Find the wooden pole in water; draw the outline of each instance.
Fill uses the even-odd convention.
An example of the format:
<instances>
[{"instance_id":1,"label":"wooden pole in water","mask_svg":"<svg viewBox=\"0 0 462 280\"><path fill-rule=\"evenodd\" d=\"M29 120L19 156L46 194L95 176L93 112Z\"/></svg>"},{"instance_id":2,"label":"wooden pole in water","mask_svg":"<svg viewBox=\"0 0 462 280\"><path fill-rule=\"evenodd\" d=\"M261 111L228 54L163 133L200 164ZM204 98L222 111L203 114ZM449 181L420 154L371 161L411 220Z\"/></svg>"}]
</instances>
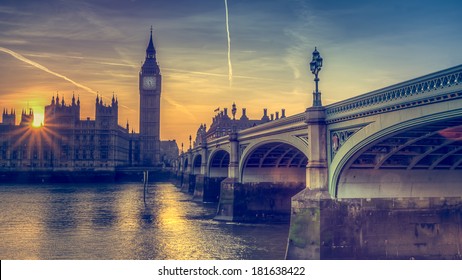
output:
<instances>
[{"instance_id":1,"label":"wooden pole in water","mask_svg":"<svg viewBox=\"0 0 462 280\"><path fill-rule=\"evenodd\" d=\"M143 200L146 207L146 198L147 184L149 179L148 176L148 172L147 170L143 172L144 181L143 192Z\"/></svg>"}]
</instances>

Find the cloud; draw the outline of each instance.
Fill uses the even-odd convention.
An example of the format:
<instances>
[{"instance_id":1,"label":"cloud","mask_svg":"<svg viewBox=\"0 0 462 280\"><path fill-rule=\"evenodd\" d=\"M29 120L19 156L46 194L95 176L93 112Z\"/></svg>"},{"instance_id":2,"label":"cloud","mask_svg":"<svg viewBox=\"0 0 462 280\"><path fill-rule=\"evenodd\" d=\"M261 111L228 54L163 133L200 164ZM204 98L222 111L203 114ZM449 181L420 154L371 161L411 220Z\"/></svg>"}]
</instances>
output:
<instances>
[{"instance_id":1,"label":"cloud","mask_svg":"<svg viewBox=\"0 0 462 280\"><path fill-rule=\"evenodd\" d=\"M196 122L197 122L197 120L196 116L189 111L186 106L184 106L177 102L173 99L170 97L163 95L162 98L168 103L173 106L177 108L181 111L186 114L193 120Z\"/></svg>"},{"instance_id":2,"label":"cloud","mask_svg":"<svg viewBox=\"0 0 462 280\"><path fill-rule=\"evenodd\" d=\"M167 68L163 67L162 70L163 70L182 73L188 74L205 76L222 77L228 77L228 75L226 74L214 73L208 72L194 71L186 70L171 68ZM273 79L263 78L251 76L234 75L233 77L235 78L246 79L254 80L267 81L274 81Z\"/></svg>"},{"instance_id":3,"label":"cloud","mask_svg":"<svg viewBox=\"0 0 462 280\"><path fill-rule=\"evenodd\" d=\"M296 20L285 29L284 32L290 44L286 49L284 60L293 71L293 76L297 79L301 77L302 70L300 69L306 68L309 62L311 53L314 49L315 46L319 46L327 42L326 37L333 32L333 29L327 18L319 16L309 4L298 0L297 10L294 11Z\"/></svg>"},{"instance_id":4,"label":"cloud","mask_svg":"<svg viewBox=\"0 0 462 280\"><path fill-rule=\"evenodd\" d=\"M139 68L136 65L132 64L121 63L107 62L100 62L100 64L108 65L113 66L119 66L133 68Z\"/></svg>"},{"instance_id":5,"label":"cloud","mask_svg":"<svg viewBox=\"0 0 462 280\"><path fill-rule=\"evenodd\" d=\"M28 41L20 39L8 39L2 38L4 39L0 39L0 43L4 44L13 45L24 45L28 44Z\"/></svg>"},{"instance_id":6,"label":"cloud","mask_svg":"<svg viewBox=\"0 0 462 280\"><path fill-rule=\"evenodd\" d=\"M27 12L21 11L17 9L11 7L5 6L0 6L0 14L17 15L24 15L28 16L33 14Z\"/></svg>"},{"instance_id":7,"label":"cloud","mask_svg":"<svg viewBox=\"0 0 462 280\"><path fill-rule=\"evenodd\" d=\"M9 49L2 47L0 47L0 51L1 51L10 55L19 60L35 67L43 71L65 80L86 91L92 93L97 94L97 92L92 89L73 80L61 74L57 73L38 63L26 58L20 54L17 53Z\"/></svg>"}]
</instances>

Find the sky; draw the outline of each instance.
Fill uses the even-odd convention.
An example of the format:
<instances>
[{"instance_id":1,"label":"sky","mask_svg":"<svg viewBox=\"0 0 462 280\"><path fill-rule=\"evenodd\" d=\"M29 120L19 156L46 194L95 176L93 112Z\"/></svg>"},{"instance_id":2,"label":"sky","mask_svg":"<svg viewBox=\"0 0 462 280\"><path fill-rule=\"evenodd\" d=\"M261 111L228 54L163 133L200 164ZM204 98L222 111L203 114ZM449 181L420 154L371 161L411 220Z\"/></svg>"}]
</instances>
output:
<instances>
[{"instance_id":1,"label":"sky","mask_svg":"<svg viewBox=\"0 0 462 280\"><path fill-rule=\"evenodd\" d=\"M325 61L319 76L323 104L326 105L409 79L462 64L462 35L461 1L392 0L388 1L280 0L125 0L46 0L42 1L0 0L0 109L15 109L17 114L23 109L32 108L37 116L43 113L44 106L50 103L52 96L58 94L69 103L73 94L81 100L81 119L94 118L96 94L102 95L105 102L109 103L114 93L119 101L119 124L123 126L128 122L132 130L139 131L139 102L138 75L149 39L149 33L152 25L157 58L162 74L161 123L161 140L176 139L179 146L183 143L187 148L189 135L194 136L200 124L205 123L209 127L216 108L230 108L234 101L238 108L237 118L241 116L241 109L246 107L249 118L260 119L264 108L273 113L284 108L288 116L302 112L312 104L313 76L308 67L315 46Z\"/></svg>"}]
</instances>

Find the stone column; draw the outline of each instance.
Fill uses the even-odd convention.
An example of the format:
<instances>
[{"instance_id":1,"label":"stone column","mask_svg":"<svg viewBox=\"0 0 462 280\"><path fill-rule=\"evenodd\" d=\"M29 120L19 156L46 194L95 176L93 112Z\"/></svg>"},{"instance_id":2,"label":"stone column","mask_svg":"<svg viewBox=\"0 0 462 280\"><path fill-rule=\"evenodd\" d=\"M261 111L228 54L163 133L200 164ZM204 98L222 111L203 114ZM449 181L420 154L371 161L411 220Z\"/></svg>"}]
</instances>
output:
<instances>
[{"instance_id":1,"label":"stone column","mask_svg":"<svg viewBox=\"0 0 462 280\"><path fill-rule=\"evenodd\" d=\"M228 178L235 180L236 182L239 181L239 147L237 138L237 134L238 133L234 132L230 134L229 138L231 151L230 152L230 161L228 169Z\"/></svg>"},{"instance_id":2,"label":"stone column","mask_svg":"<svg viewBox=\"0 0 462 280\"><path fill-rule=\"evenodd\" d=\"M185 165L185 172L189 174L191 174L193 162L191 161L193 161L192 154L191 150L190 150L186 153L186 157L188 161L188 163L189 164Z\"/></svg>"},{"instance_id":3,"label":"stone column","mask_svg":"<svg viewBox=\"0 0 462 280\"><path fill-rule=\"evenodd\" d=\"M308 108L306 111L306 117L308 140L308 163L306 167L306 188L292 198L292 207L291 222L286 257L288 259L320 259L321 233L321 207L324 202L332 200L328 190L327 142L327 131L325 121L325 108L321 106Z\"/></svg>"},{"instance_id":4,"label":"stone column","mask_svg":"<svg viewBox=\"0 0 462 280\"><path fill-rule=\"evenodd\" d=\"M201 147L200 154L201 154L202 162L201 160L200 174L204 175L206 177L208 176L207 163L208 152L207 149L205 142Z\"/></svg>"},{"instance_id":5,"label":"stone column","mask_svg":"<svg viewBox=\"0 0 462 280\"><path fill-rule=\"evenodd\" d=\"M189 182L187 192L190 193L194 193L195 186L196 180L196 176L194 173L194 153L191 148L190 148L188 152L188 156L189 178Z\"/></svg>"},{"instance_id":6,"label":"stone column","mask_svg":"<svg viewBox=\"0 0 462 280\"><path fill-rule=\"evenodd\" d=\"M240 202L238 198L241 185L239 182L239 145L237 132L233 132L229 137L230 145L230 162L228 168L228 178L227 178L221 182L220 193L220 199L218 207L217 214L215 218L216 220L235 221L236 215L240 215Z\"/></svg>"},{"instance_id":7,"label":"stone column","mask_svg":"<svg viewBox=\"0 0 462 280\"><path fill-rule=\"evenodd\" d=\"M207 167L207 150L206 143L201 144L201 151L200 149L199 153L201 156L201 164L199 174L195 174L195 186L194 191L193 200L201 202L204 202L204 192L206 191L207 187L208 180Z\"/></svg>"},{"instance_id":8,"label":"stone column","mask_svg":"<svg viewBox=\"0 0 462 280\"><path fill-rule=\"evenodd\" d=\"M185 192L189 192L190 184L190 177L192 169L191 167L193 163L192 162L192 154L190 150L188 152L184 154L185 162L187 158L187 164L184 165L183 170L183 178L182 182L181 191Z\"/></svg>"},{"instance_id":9,"label":"stone column","mask_svg":"<svg viewBox=\"0 0 462 280\"><path fill-rule=\"evenodd\" d=\"M308 150L308 163L306 167L306 184L308 189L322 191L328 191L328 180L327 157L327 139L325 119L325 111L324 107L311 107L306 110L306 118L308 138L309 145Z\"/></svg>"},{"instance_id":10,"label":"stone column","mask_svg":"<svg viewBox=\"0 0 462 280\"><path fill-rule=\"evenodd\" d=\"M178 171L177 175L179 183L177 186L181 189L183 184L184 178L185 167L184 164L184 153L182 152L179 157L178 170Z\"/></svg>"}]
</instances>

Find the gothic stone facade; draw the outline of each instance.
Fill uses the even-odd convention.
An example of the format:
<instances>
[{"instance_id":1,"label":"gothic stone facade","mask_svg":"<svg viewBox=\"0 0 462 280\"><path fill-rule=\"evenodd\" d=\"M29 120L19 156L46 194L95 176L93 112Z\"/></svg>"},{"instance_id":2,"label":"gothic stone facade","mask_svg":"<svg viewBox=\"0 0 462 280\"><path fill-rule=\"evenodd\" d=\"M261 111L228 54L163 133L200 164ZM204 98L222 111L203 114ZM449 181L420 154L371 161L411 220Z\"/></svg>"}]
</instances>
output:
<instances>
[{"instance_id":1,"label":"gothic stone facade","mask_svg":"<svg viewBox=\"0 0 462 280\"><path fill-rule=\"evenodd\" d=\"M3 121L0 126L0 168L4 170L49 170L58 171L113 170L117 167L139 165L140 153L139 135L129 132L128 127L122 127L118 125L118 102L114 97L110 105L103 104L102 100L97 96L96 105L95 120L80 120L80 102L73 97L71 104L67 105L63 98L60 103L59 97L53 98L50 105L45 106L45 124L41 127L35 128L30 125L33 119L33 112L28 115L27 122L23 121L18 125L14 125L4 113Z\"/></svg>"}]
</instances>

